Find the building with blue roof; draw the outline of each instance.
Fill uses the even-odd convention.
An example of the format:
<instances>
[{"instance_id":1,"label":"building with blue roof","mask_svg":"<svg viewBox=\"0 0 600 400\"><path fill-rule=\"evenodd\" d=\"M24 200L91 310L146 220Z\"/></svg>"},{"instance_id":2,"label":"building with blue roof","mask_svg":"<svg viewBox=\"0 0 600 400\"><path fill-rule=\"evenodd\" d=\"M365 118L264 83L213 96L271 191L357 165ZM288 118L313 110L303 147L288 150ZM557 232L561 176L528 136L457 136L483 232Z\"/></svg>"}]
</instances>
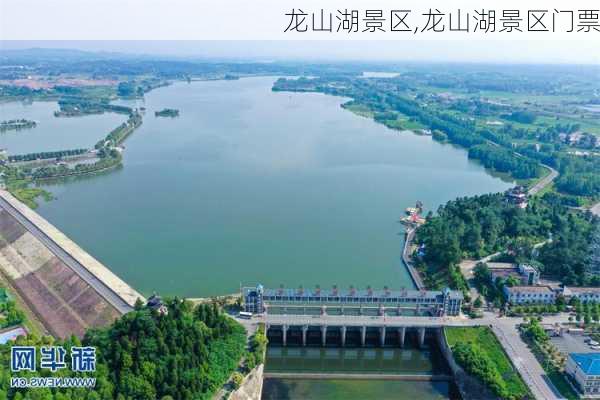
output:
<instances>
[{"instance_id":1,"label":"building with blue roof","mask_svg":"<svg viewBox=\"0 0 600 400\"><path fill-rule=\"evenodd\" d=\"M581 392L587 398L600 398L600 352L593 353L570 353L565 368L565 372L571 376L578 385Z\"/></svg>"}]
</instances>

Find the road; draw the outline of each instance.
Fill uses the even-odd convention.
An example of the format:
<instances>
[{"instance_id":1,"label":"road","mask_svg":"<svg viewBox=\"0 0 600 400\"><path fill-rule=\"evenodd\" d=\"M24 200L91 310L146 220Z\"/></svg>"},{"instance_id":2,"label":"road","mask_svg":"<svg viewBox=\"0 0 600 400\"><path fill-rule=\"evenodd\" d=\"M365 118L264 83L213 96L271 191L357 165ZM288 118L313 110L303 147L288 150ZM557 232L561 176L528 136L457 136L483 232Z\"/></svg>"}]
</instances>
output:
<instances>
[{"instance_id":1,"label":"road","mask_svg":"<svg viewBox=\"0 0 600 400\"><path fill-rule=\"evenodd\" d=\"M522 322L522 318L494 318L492 326L492 329L507 354L536 399L550 400L561 399L563 398L547 377L545 372L533 353L521 339L519 331L515 326L517 323ZM547 323L551 322L551 319L543 321Z\"/></svg>"},{"instance_id":2,"label":"road","mask_svg":"<svg viewBox=\"0 0 600 400\"><path fill-rule=\"evenodd\" d=\"M90 272L72 256L68 253L35 225L25 217L15 208L10 203L0 196L0 206L20 223L38 240L43 244L57 257L66 265L70 268L82 279L87 283L110 304L116 308L120 313L124 314L134 309L115 292Z\"/></svg>"},{"instance_id":3,"label":"road","mask_svg":"<svg viewBox=\"0 0 600 400\"><path fill-rule=\"evenodd\" d=\"M530 196L534 196L542 190L548 185L552 183L552 181L560 174L556 170L551 167L541 163L542 166L550 171L550 173L541 179L533 186L528 190L527 194Z\"/></svg>"},{"instance_id":4,"label":"road","mask_svg":"<svg viewBox=\"0 0 600 400\"><path fill-rule=\"evenodd\" d=\"M590 208L590 212L595 215L600 217L600 202L598 202Z\"/></svg>"},{"instance_id":5,"label":"road","mask_svg":"<svg viewBox=\"0 0 600 400\"><path fill-rule=\"evenodd\" d=\"M312 316L308 315L293 315L267 314L266 316L256 317L253 321L274 325L310 325L314 326L318 325L337 326L370 326L375 327L388 326L427 327L432 328L446 326L457 326L486 325L488 321L484 321L480 319L470 319L462 317L428 317L394 316L366 316L316 315Z\"/></svg>"},{"instance_id":6,"label":"road","mask_svg":"<svg viewBox=\"0 0 600 400\"><path fill-rule=\"evenodd\" d=\"M416 229L407 227L406 230L406 236L402 255L402 259L417 289L420 290L426 288L419 273L414 266L411 259L411 254L409 254L416 231Z\"/></svg>"}]
</instances>

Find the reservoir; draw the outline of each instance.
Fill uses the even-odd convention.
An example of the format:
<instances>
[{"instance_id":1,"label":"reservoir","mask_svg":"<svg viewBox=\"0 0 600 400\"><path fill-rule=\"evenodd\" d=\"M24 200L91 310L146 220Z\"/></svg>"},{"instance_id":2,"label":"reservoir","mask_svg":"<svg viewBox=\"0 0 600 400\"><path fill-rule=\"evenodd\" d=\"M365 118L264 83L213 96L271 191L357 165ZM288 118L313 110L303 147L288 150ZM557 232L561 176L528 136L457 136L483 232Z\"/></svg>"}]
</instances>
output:
<instances>
[{"instance_id":1,"label":"reservoir","mask_svg":"<svg viewBox=\"0 0 600 400\"><path fill-rule=\"evenodd\" d=\"M7 149L12 155L29 153L84 148L93 148L97 141L117 126L126 121L127 116L114 113L88 115L81 117L54 117L54 112L60 110L57 102L11 102L9 103L0 103L0 121L22 118L35 121L38 125L32 129L13 130L0 132L0 148Z\"/></svg>"},{"instance_id":2,"label":"reservoir","mask_svg":"<svg viewBox=\"0 0 600 400\"><path fill-rule=\"evenodd\" d=\"M102 175L45 185L57 199L40 205L39 212L128 283L146 295L156 291L164 295L200 297L238 292L240 284L255 285L258 281L268 287L288 286L359 287L413 287L400 258L404 231L398 221L405 209L421 199L427 210L436 210L438 206L455 197L505 190L510 184L488 174L482 166L468 160L466 150L434 142L431 137L393 130L340 108L345 99L320 94L271 92L274 77L258 77L231 81L181 82L149 92L143 102L124 103L147 107L142 126L125 142L124 167ZM2 119L21 118L41 120L37 128L2 134L2 145L14 153L45 150L90 146L124 120L124 116L112 114L74 118L53 118L56 103L37 102L26 106L14 103L0 105ZM153 112L166 108L179 109L179 118L156 118ZM47 132L43 125L56 124Z\"/></svg>"},{"instance_id":3,"label":"reservoir","mask_svg":"<svg viewBox=\"0 0 600 400\"><path fill-rule=\"evenodd\" d=\"M103 174L44 184L56 199L41 203L38 212L141 293L201 297L234 293L246 285L323 287L338 287L413 288L412 282L401 260L404 228L398 222L407 207L421 200L427 212L456 197L504 190L512 185L488 174L481 165L467 159L467 151L406 131L395 131L339 107L346 99L319 94L272 92L273 76L237 80L178 83L149 92L143 101L120 101L130 106L147 108L142 125L126 140L123 167ZM418 348L284 348L269 345L265 372L360 373L375 375L369 379L266 378L263 399L294 399L401 398L429 400L455 398L449 381L379 380L377 374L433 375L447 373L435 347ZM89 147L126 119L123 115L107 114L72 118L56 118L51 114L58 108L55 102L37 102L30 104L12 103L0 104L0 119L24 118L39 121L37 128L0 134L0 145L12 154ZM167 108L179 109L179 118L157 118L153 112Z\"/></svg>"}]
</instances>

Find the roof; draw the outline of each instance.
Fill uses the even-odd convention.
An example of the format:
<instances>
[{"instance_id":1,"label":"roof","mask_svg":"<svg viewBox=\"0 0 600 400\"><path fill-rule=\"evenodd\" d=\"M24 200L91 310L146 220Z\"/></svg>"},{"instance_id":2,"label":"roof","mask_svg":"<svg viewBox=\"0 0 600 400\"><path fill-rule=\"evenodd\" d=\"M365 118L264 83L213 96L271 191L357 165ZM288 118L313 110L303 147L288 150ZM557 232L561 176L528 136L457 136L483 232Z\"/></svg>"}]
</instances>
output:
<instances>
[{"instance_id":1,"label":"roof","mask_svg":"<svg viewBox=\"0 0 600 400\"><path fill-rule=\"evenodd\" d=\"M495 277L500 277L507 278L510 276L512 276L518 279L521 279L521 274L518 272L513 270L501 269L493 269L495 270L490 270L492 277L497 278Z\"/></svg>"},{"instance_id":2,"label":"roof","mask_svg":"<svg viewBox=\"0 0 600 400\"><path fill-rule=\"evenodd\" d=\"M552 289L550 287L546 286L514 286L512 287L506 287L506 288L509 292L534 293L554 293Z\"/></svg>"},{"instance_id":3,"label":"roof","mask_svg":"<svg viewBox=\"0 0 600 400\"><path fill-rule=\"evenodd\" d=\"M513 263L497 262L487 262L486 265L487 265L489 270L491 271L501 269L499 270L503 270L503 269L516 271L518 270L517 266Z\"/></svg>"},{"instance_id":4,"label":"roof","mask_svg":"<svg viewBox=\"0 0 600 400\"><path fill-rule=\"evenodd\" d=\"M9 341L14 340L18 337L21 336L27 336L27 332L23 327L19 326L11 328L1 331L0 332L0 344L5 344Z\"/></svg>"},{"instance_id":5,"label":"roof","mask_svg":"<svg viewBox=\"0 0 600 400\"><path fill-rule=\"evenodd\" d=\"M574 361L582 370L586 375L600 375L600 353L570 353L569 355Z\"/></svg>"},{"instance_id":6,"label":"roof","mask_svg":"<svg viewBox=\"0 0 600 400\"><path fill-rule=\"evenodd\" d=\"M350 297L360 297L358 298L376 297L380 298L387 297L409 297L414 298L418 297L427 298L436 298L443 295L443 291L411 290L381 290L369 289L363 290L355 288L356 289L338 288L336 292L333 288L313 289L306 288L302 290L289 288L277 289L272 289L264 288L263 296L311 297L315 296ZM462 291L450 290L448 292L450 299L463 299ZM244 288L245 293L256 292L256 288L251 287Z\"/></svg>"},{"instance_id":7,"label":"roof","mask_svg":"<svg viewBox=\"0 0 600 400\"><path fill-rule=\"evenodd\" d=\"M600 294L600 287L568 287L567 289L566 285L563 290L567 293L572 294Z\"/></svg>"}]
</instances>

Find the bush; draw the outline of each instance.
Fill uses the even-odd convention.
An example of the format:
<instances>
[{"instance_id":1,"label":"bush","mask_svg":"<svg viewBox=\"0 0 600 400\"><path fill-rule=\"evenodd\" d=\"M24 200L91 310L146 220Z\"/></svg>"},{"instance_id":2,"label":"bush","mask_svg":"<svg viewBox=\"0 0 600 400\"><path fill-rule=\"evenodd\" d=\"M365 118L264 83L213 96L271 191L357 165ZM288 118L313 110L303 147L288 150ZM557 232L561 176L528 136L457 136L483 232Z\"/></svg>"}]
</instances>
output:
<instances>
[{"instance_id":1,"label":"bush","mask_svg":"<svg viewBox=\"0 0 600 400\"><path fill-rule=\"evenodd\" d=\"M236 371L232 374L232 378L231 378L234 388L237 389L241 386L242 383L244 378L242 374Z\"/></svg>"},{"instance_id":2,"label":"bush","mask_svg":"<svg viewBox=\"0 0 600 400\"><path fill-rule=\"evenodd\" d=\"M469 373L478 378L491 389L494 393L503 398L508 398L509 394L504 381L495 366L492 360L483 352L478 344L472 343L458 343L452 348L455 360Z\"/></svg>"}]
</instances>

